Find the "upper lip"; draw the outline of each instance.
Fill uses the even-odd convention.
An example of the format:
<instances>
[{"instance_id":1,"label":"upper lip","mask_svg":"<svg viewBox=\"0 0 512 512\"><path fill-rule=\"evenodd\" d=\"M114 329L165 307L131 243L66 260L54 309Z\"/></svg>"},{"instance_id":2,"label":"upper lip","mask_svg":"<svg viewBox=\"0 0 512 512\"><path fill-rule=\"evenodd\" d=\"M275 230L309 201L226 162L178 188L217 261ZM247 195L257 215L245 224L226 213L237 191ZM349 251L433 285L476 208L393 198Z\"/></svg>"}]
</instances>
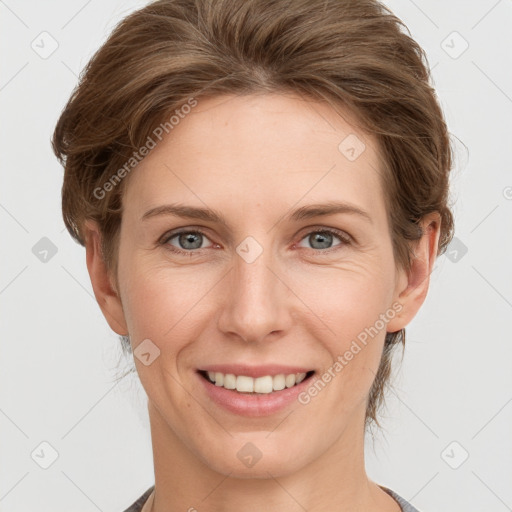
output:
<instances>
[{"instance_id":1,"label":"upper lip","mask_svg":"<svg viewBox=\"0 0 512 512\"><path fill-rule=\"evenodd\" d=\"M247 376L255 378L269 375L274 376L280 374L289 375L287 374L306 373L312 371L312 368L297 366L288 366L275 364L271 364L255 366L251 366L244 364L212 364L200 368L199 371L214 372L219 372L225 374L233 374L239 376Z\"/></svg>"}]
</instances>

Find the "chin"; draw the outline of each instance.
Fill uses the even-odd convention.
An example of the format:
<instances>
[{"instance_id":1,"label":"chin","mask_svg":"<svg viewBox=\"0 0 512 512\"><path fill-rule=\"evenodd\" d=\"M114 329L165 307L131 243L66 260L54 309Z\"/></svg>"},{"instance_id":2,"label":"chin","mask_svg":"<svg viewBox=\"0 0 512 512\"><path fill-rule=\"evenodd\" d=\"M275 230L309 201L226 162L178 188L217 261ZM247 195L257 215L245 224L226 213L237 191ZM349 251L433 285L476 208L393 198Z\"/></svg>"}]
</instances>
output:
<instances>
[{"instance_id":1,"label":"chin","mask_svg":"<svg viewBox=\"0 0 512 512\"><path fill-rule=\"evenodd\" d=\"M245 435L243 439L235 437L228 446L217 446L215 451L209 453L203 460L214 471L232 478L247 479L266 479L270 477L284 477L297 471L307 464L306 454L296 446L290 446L277 438L272 442L268 439L257 440L255 435L252 441ZM269 432L264 432L262 436L268 436ZM302 457L296 457L299 452ZM306 443L299 443L304 447Z\"/></svg>"}]
</instances>

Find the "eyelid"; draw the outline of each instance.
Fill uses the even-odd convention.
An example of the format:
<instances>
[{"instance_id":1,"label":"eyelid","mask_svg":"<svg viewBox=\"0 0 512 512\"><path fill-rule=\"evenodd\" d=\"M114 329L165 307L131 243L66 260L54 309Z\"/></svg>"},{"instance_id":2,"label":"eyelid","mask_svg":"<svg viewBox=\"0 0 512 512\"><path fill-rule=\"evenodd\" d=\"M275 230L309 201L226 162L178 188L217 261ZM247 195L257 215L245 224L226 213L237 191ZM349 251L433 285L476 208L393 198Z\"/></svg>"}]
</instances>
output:
<instances>
[{"instance_id":1,"label":"eyelid","mask_svg":"<svg viewBox=\"0 0 512 512\"><path fill-rule=\"evenodd\" d=\"M209 236L203 228L198 228L190 227L188 228L179 228L176 230L172 230L167 232L158 239L158 245L167 246L169 241L179 235L184 234L192 233L199 234L205 238L211 241L212 244L216 243L210 240ZM203 248L187 250L179 248L180 247L171 246L172 248L168 250L175 253L191 255L199 253L208 248Z\"/></svg>"},{"instance_id":2,"label":"eyelid","mask_svg":"<svg viewBox=\"0 0 512 512\"><path fill-rule=\"evenodd\" d=\"M300 236L298 244L300 243L310 235L316 233L328 233L336 237L340 240L340 243L331 247L324 249L319 249L304 247L310 255L312 253L316 256L328 256L332 254L345 249L349 246L352 246L356 243L353 237L344 231L334 228L323 226L309 226L305 234Z\"/></svg>"},{"instance_id":3,"label":"eyelid","mask_svg":"<svg viewBox=\"0 0 512 512\"><path fill-rule=\"evenodd\" d=\"M345 231L340 229L326 226L318 225L309 226L304 228L305 232L300 239L301 240L306 236L313 233L324 232L330 233L338 237L343 241L347 243L355 243L354 237Z\"/></svg>"},{"instance_id":4,"label":"eyelid","mask_svg":"<svg viewBox=\"0 0 512 512\"><path fill-rule=\"evenodd\" d=\"M161 235L157 241L159 243L165 244L169 239L177 235L184 233L198 233L208 238L210 238L207 232L208 230L204 227L187 226L183 228L178 228L167 231L162 235Z\"/></svg>"}]
</instances>

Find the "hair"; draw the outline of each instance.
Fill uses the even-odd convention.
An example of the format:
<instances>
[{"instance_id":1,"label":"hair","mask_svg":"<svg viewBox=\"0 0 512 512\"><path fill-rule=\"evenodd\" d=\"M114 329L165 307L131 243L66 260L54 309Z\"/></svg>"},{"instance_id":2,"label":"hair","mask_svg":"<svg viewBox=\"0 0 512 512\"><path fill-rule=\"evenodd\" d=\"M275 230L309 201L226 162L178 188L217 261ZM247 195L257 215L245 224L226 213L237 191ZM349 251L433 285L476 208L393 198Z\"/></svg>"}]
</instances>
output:
<instances>
[{"instance_id":1,"label":"hair","mask_svg":"<svg viewBox=\"0 0 512 512\"><path fill-rule=\"evenodd\" d=\"M440 217L439 255L444 253L453 236L454 220L448 203L449 175L452 165L452 149L446 124L433 87L425 51L411 38L408 28L388 8L374 0L158 0L124 18L87 64L56 125L52 140L53 150L65 169L62 191L62 212L66 227L76 241L85 246L84 222L88 219L96 221L100 228L102 253L108 268L116 278L123 191L126 185L126 165L148 141L156 128L163 125L169 134L169 117L195 98L236 94L290 93L318 101L323 101L352 115L363 130L376 138L382 166L381 174L396 266L410 271L414 244L424 234L419 223L428 213L438 212ZM387 333L380 365L368 396L365 425L372 421L380 426L377 417L390 378L393 349L398 343L405 347L405 328L397 332ZM123 350L129 351L129 337L121 337Z\"/></svg>"}]
</instances>

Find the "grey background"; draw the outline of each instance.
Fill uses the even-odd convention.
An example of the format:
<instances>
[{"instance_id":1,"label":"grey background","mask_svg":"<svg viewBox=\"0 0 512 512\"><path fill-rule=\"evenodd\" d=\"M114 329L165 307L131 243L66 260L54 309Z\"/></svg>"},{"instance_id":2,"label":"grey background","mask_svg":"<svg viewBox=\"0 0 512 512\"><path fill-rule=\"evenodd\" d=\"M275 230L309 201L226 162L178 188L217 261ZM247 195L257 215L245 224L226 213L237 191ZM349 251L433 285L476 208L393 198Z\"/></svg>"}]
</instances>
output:
<instances>
[{"instance_id":1,"label":"grey background","mask_svg":"<svg viewBox=\"0 0 512 512\"><path fill-rule=\"evenodd\" d=\"M1 150L0 218L2 238L0 261L0 432L0 511L80 512L121 511L154 482L151 447L143 391L136 378L116 384L120 351L117 335L110 331L93 297L85 262L85 251L65 232L60 213L60 190L63 173L48 144L55 124L83 66L121 18L146 2L110 0L38 1L0 1L1 72L0 76ZM407 347L383 421L383 429L367 440L367 467L370 478L397 491L423 512L512 511L512 388L510 323L512 316L512 176L509 157L512 128L511 0L431 1L394 0L386 3L408 26L412 34L427 51L435 86L455 144L456 160L451 180L457 236L447 254L436 262L426 303L407 329ZM53 449L59 457L52 463Z\"/></svg>"}]
</instances>

